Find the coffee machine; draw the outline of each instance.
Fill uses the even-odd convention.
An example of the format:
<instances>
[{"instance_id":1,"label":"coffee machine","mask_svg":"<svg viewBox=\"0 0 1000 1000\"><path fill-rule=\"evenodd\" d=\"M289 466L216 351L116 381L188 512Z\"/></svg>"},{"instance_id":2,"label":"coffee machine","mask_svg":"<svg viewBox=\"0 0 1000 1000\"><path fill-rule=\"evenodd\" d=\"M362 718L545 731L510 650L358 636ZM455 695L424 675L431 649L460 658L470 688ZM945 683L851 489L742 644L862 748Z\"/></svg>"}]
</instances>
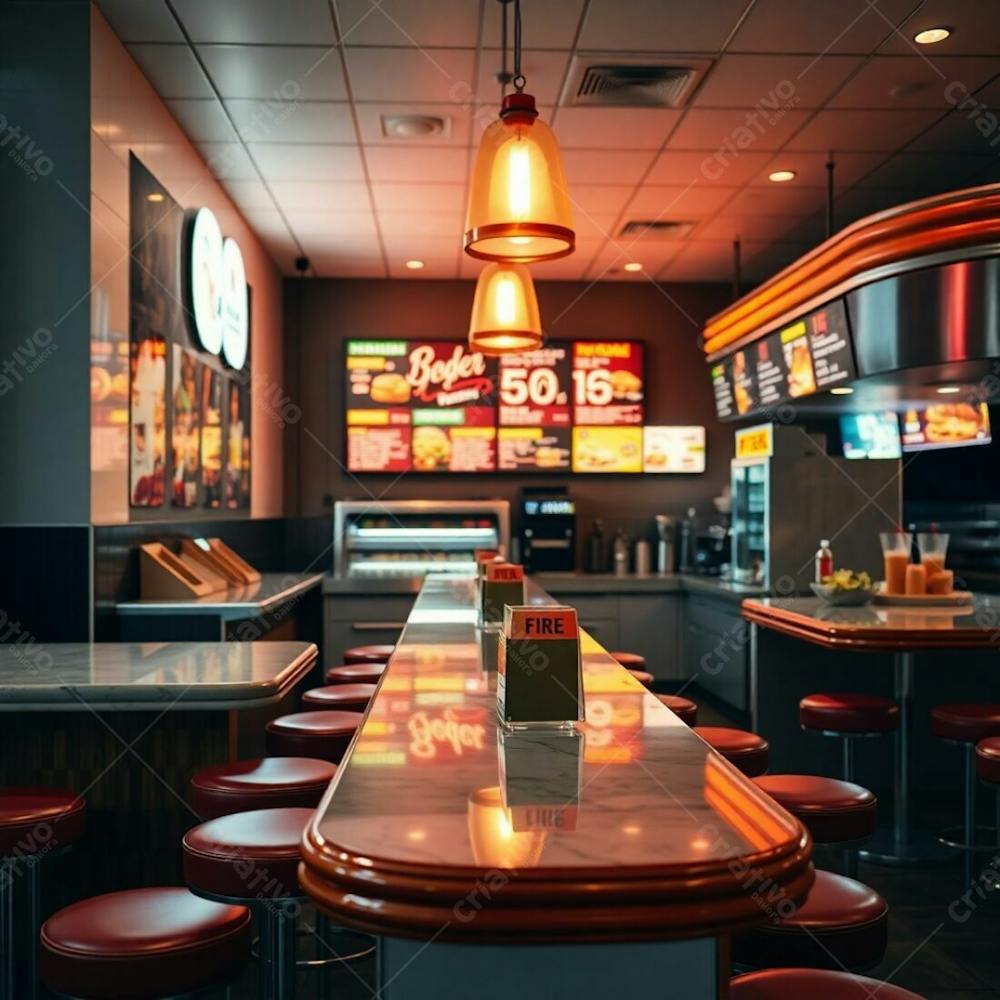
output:
<instances>
[{"instance_id":1,"label":"coffee machine","mask_svg":"<svg viewBox=\"0 0 1000 1000\"><path fill-rule=\"evenodd\" d=\"M550 572L572 572L576 567L576 507L567 490L561 487L534 488L526 487L521 490L519 507L521 560L529 573Z\"/></svg>"}]
</instances>

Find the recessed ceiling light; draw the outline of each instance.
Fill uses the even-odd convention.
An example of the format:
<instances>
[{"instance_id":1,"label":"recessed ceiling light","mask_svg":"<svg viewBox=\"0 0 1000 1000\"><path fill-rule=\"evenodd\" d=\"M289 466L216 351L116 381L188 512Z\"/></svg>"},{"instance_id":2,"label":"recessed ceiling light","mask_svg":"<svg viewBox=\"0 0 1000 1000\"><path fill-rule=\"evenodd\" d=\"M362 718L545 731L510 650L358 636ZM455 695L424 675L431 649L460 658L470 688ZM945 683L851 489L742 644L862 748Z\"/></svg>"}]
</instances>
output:
<instances>
[{"instance_id":1,"label":"recessed ceiling light","mask_svg":"<svg viewBox=\"0 0 1000 1000\"><path fill-rule=\"evenodd\" d=\"M784 169L771 172L768 176L768 178L771 182L780 183L792 181L797 175L794 170Z\"/></svg>"},{"instance_id":2,"label":"recessed ceiling light","mask_svg":"<svg viewBox=\"0 0 1000 1000\"><path fill-rule=\"evenodd\" d=\"M406 139L424 139L434 137L446 137L450 132L450 118L440 116L417 114L405 114L401 115L381 115L381 122L383 135L389 138Z\"/></svg>"},{"instance_id":3,"label":"recessed ceiling light","mask_svg":"<svg viewBox=\"0 0 1000 1000\"><path fill-rule=\"evenodd\" d=\"M624 270L630 272L637 272L642 270L643 266L641 263L633 261L624 264Z\"/></svg>"},{"instance_id":4,"label":"recessed ceiling light","mask_svg":"<svg viewBox=\"0 0 1000 1000\"><path fill-rule=\"evenodd\" d=\"M410 259L405 262L405 268L412 270L419 270L425 267L424 261L417 259Z\"/></svg>"},{"instance_id":5,"label":"recessed ceiling light","mask_svg":"<svg viewBox=\"0 0 1000 1000\"><path fill-rule=\"evenodd\" d=\"M147 200L154 203L158 203L163 201L165 197L163 193L159 192L152 192L147 195Z\"/></svg>"},{"instance_id":6,"label":"recessed ceiling light","mask_svg":"<svg viewBox=\"0 0 1000 1000\"><path fill-rule=\"evenodd\" d=\"M942 41L949 37L951 33L951 29L944 27L935 27L921 30L914 35L914 41L919 44L924 45L934 44Z\"/></svg>"},{"instance_id":7,"label":"recessed ceiling light","mask_svg":"<svg viewBox=\"0 0 1000 1000\"><path fill-rule=\"evenodd\" d=\"M832 395L849 395L854 393L854 389L850 387L836 387L830 390Z\"/></svg>"},{"instance_id":8,"label":"recessed ceiling light","mask_svg":"<svg viewBox=\"0 0 1000 1000\"><path fill-rule=\"evenodd\" d=\"M944 395L957 394L962 391L960 386L941 386L936 389L936 393Z\"/></svg>"}]
</instances>

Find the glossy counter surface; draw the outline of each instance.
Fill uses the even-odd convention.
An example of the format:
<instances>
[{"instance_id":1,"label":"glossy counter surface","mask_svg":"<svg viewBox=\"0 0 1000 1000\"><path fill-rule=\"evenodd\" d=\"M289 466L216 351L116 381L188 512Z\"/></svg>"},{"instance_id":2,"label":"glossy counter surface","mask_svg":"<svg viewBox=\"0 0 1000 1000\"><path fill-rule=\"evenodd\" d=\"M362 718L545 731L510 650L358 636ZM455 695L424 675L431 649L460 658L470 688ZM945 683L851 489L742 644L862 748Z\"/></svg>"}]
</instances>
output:
<instances>
[{"instance_id":1,"label":"glossy counter surface","mask_svg":"<svg viewBox=\"0 0 1000 1000\"><path fill-rule=\"evenodd\" d=\"M118 615L183 614L198 614L215 615L229 620L253 617L287 602L320 584L324 578L324 573L264 573L256 583L197 598L142 599L115 604Z\"/></svg>"},{"instance_id":2,"label":"glossy counter surface","mask_svg":"<svg viewBox=\"0 0 1000 1000\"><path fill-rule=\"evenodd\" d=\"M187 710L222 710L258 707L276 702L312 669L319 655L315 644L303 642L178 642L174 643L0 644L0 711L53 710L165 710L175 706Z\"/></svg>"},{"instance_id":3,"label":"glossy counter surface","mask_svg":"<svg viewBox=\"0 0 1000 1000\"><path fill-rule=\"evenodd\" d=\"M811 883L810 844L803 827L714 752L588 637L582 641L587 721L574 733L508 733L496 719L496 674L483 666L493 660L496 636L476 629L472 580L430 576L426 581L360 731L304 838L302 884L327 912L343 923L396 937L531 942L697 938L768 919L767 907L753 896L763 880L778 899L799 899ZM544 592L529 582L531 603L553 603Z\"/></svg>"},{"instance_id":4,"label":"glossy counter surface","mask_svg":"<svg viewBox=\"0 0 1000 1000\"><path fill-rule=\"evenodd\" d=\"M742 606L743 616L752 623L827 647L881 650L915 650L933 648L994 648L1000 640L1000 598L977 594L972 605L956 607L906 607L875 605L859 607L833 607L815 598L758 598L745 600Z\"/></svg>"}]
</instances>

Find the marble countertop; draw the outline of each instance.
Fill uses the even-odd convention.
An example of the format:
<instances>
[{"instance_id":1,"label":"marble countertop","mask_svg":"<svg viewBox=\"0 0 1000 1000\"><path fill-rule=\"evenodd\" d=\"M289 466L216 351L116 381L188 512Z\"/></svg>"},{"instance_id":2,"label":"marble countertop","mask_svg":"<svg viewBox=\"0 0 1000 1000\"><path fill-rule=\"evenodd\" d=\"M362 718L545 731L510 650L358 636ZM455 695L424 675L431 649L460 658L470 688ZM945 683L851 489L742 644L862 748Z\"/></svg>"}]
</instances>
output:
<instances>
[{"instance_id":1,"label":"marble countertop","mask_svg":"<svg viewBox=\"0 0 1000 1000\"><path fill-rule=\"evenodd\" d=\"M319 657L316 645L304 642L209 642L46 644L0 644L0 711L61 710L165 710L175 706L184 710L221 710L255 708L274 703L310 671Z\"/></svg>"},{"instance_id":2,"label":"marble countertop","mask_svg":"<svg viewBox=\"0 0 1000 1000\"><path fill-rule=\"evenodd\" d=\"M305 836L303 886L343 923L406 937L441 932L449 939L599 940L688 937L767 919L733 873L735 865L757 866L794 898L811 882L808 839L799 823L708 746L585 634L581 645L586 721L572 731L510 732L499 725L496 710L496 634L477 628L472 579L436 576L425 583L355 741ZM506 884L469 923L453 916L471 888L500 871ZM530 580L527 600L538 605L555 602Z\"/></svg>"},{"instance_id":3,"label":"marble countertop","mask_svg":"<svg viewBox=\"0 0 1000 1000\"><path fill-rule=\"evenodd\" d=\"M1000 636L1000 597L975 595L972 605L956 606L892 606L873 604L857 607L838 607L829 605L816 598L753 598L743 601L743 617L759 626L832 648L916 650L930 648L993 648Z\"/></svg>"},{"instance_id":4,"label":"marble countertop","mask_svg":"<svg viewBox=\"0 0 1000 1000\"><path fill-rule=\"evenodd\" d=\"M246 618L265 613L270 609L281 605L317 586L324 580L324 573L263 573L259 582L244 587L231 589L199 598L169 599L141 599L115 604L116 612L120 615L179 614L214 615L229 620Z\"/></svg>"}]
</instances>

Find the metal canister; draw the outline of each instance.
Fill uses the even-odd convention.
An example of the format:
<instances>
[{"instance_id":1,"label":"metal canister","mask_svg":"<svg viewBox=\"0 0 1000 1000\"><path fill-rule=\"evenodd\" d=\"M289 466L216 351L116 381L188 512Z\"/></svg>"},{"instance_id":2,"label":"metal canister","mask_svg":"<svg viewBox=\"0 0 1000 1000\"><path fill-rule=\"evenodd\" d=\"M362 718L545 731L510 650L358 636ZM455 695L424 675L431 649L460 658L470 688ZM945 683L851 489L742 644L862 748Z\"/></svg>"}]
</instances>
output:
<instances>
[{"instance_id":1,"label":"metal canister","mask_svg":"<svg viewBox=\"0 0 1000 1000\"><path fill-rule=\"evenodd\" d=\"M648 576L651 571L651 549L648 541L641 539L635 543L634 561L635 573L640 576Z\"/></svg>"}]
</instances>

